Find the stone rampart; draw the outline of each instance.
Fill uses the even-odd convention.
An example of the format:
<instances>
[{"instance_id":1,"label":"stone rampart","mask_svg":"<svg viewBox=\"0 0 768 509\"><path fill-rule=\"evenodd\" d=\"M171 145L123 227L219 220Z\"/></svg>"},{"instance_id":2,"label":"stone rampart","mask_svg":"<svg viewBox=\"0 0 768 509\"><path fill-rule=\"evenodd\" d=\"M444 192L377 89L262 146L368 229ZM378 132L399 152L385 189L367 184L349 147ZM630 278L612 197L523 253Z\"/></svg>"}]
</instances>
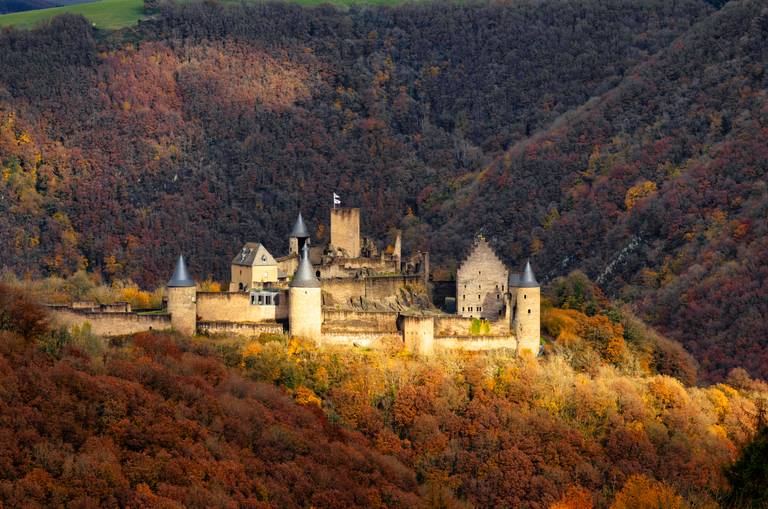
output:
<instances>
[{"instance_id":1,"label":"stone rampart","mask_svg":"<svg viewBox=\"0 0 768 509\"><path fill-rule=\"evenodd\" d=\"M104 336L115 336L131 334L151 330L166 330L171 328L170 315L144 315L132 313L102 312L95 312L84 310L79 310L58 306L50 308L53 323L59 326L70 327L75 325L80 326L89 323L94 334Z\"/></svg>"},{"instance_id":2,"label":"stone rampart","mask_svg":"<svg viewBox=\"0 0 768 509\"><path fill-rule=\"evenodd\" d=\"M486 321L487 325L485 331L481 326L481 334L472 334L473 319L454 315L442 315L435 318L435 334L438 336L468 336L473 335L482 336L495 335L497 336L510 334L510 327L508 322L504 320L492 321Z\"/></svg>"},{"instance_id":3,"label":"stone rampart","mask_svg":"<svg viewBox=\"0 0 768 509\"><path fill-rule=\"evenodd\" d=\"M515 337L511 335L490 335L488 336L439 336L434 339L436 348L461 350L470 351L481 351L501 349L517 350L517 342Z\"/></svg>"},{"instance_id":4,"label":"stone rampart","mask_svg":"<svg viewBox=\"0 0 768 509\"><path fill-rule=\"evenodd\" d=\"M379 312L365 311L345 310L323 309L323 331L348 332L376 332L397 333L397 324L398 312Z\"/></svg>"},{"instance_id":5,"label":"stone rampart","mask_svg":"<svg viewBox=\"0 0 768 509\"><path fill-rule=\"evenodd\" d=\"M197 326L198 334L213 335L221 334L226 335L233 335L247 337L258 337L262 334L283 334L285 331L283 325L279 323L272 323L264 322L260 323L242 322L206 321L198 321Z\"/></svg>"},{"instance_id":6,"label":"stone rampart","mask_svg":"<svg viewBox=\"0 0 768 509\"><path fill-rule=\"evenodd\" d=\"M359 279L353 278L337 278L321 280L323 292L331 297L327 304L336 305L342 305L361 298L368 300L378 300L398 296L399 292L407 287L421 284L421 278L417 275L403 275L399 276L373 276Z\"/></svg>"},{"instance_id":7,"label":"stone rampart","mask_svg":"<svg viewBox=\"0 0 768 509\"><path fill-rule=\"evenodd\" d=\"M397 333L375 332L328 332L323 329L322 338L323 345L336 345L355 346L367 348L377 348L387 344L391 344L402 343L402 335Z\"/></svg>"}]
</instances>

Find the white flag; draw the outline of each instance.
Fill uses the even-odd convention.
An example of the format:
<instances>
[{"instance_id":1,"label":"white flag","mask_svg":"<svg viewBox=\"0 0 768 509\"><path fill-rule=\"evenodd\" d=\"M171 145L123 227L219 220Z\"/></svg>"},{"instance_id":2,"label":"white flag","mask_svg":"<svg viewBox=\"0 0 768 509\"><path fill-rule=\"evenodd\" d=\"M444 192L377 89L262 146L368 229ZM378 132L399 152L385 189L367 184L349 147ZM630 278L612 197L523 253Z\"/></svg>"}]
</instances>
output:
<instances>
[{"instance_id":1,"label":"white flag","mask_svg":"<svg viewBox=\"0 0 768 509\"><path fill-rule=\"evenodd\" d=\"M333 199L334 207L341 204L340 197L334 191L333 195Z\"/></svg>"}]
</instances>

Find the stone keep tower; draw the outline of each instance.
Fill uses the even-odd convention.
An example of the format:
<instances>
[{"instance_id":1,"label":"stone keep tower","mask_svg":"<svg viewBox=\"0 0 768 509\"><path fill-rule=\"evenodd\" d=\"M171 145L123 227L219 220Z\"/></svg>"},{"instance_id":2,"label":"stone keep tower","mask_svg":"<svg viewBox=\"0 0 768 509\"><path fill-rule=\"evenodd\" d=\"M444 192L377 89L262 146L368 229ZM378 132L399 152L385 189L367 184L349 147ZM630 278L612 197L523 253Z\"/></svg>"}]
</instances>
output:
<instances>
[{"instance_id":1,"label":"stone keep tower","mask_svg":"<svg viewBox=\"0 0 768 509\"><path fill-rule=\"evenodd\" d=\"M538 355L540 342L540 285L537 281L533 272L529 260L522 274L510 276L510 292L514 299L514 310L512 327L516 336L519 354L527 350L534 355Z\"/></svg>"},{"instance_id":2,"label":"stone keep tower","mask_svg":"<svg viewBox=\"0 0 768 509\"><path fill-rule=\"evenodd\" d=\"M343 249L347 257L356 258L360 256L361 249L360 228L360 208L336 208L331 210L331 238L330 243L333 248L338 249Z\"/></svg>"},{"instance_id":3,"label":"stone keep tower","mask_svg":"<svg viewBox=\"0 0 768 509\"><path fill-rule=\"evenodd\" d=\"M173 274L167 285L167 310L171 317L171 324L174 330L178 331L186 335L191 335L195 333L196 329L196 287L195 283L191 278L187 270L183 257L180 254Z\"/></svg>"},{"instance_id":4,"label":"stone keep tower","mask_svg":"<svg viewBox=\"0 0 768 509\"><path fill-rule=\"evenodd\" d=\"M304 245L307 244L310 236L306 225L300 212L289 237L289 255L301 255Z\"/></svg>"},{"instance_id":5,"label":"stone keep tower","mask_svg":"<svg viewBox=\"0 0 768 509\"><path fill-rule=\"evenodd\" d=\"M321 338L322 316L322 293L320 281L315 277L309 258L309 246L305 244L302 251L301 260L289 287L289 328L291 336L301 337L307 339L311 339L319 342Z\"/></svg>"}]
</instances>

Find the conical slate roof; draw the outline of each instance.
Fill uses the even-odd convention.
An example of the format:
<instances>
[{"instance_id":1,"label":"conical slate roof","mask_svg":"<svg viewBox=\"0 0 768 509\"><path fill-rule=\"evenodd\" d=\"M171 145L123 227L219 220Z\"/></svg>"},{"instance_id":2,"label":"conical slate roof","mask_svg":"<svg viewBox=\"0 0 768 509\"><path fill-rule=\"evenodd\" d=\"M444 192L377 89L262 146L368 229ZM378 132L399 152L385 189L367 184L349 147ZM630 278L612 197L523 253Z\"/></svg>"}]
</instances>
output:
<instances>
[{"instance_id":1,"label":"conical slate roof","mask_svg":"<svg viewBox=\"0 0 768 509\"><path fill-rule=\"evenodd\" d=\"M519 282L518 287L523 288L533 288L541 286L536 279L530 264L530 260L527 260L525 268Z\"/></svg>"},{"instance_id":2,"label":"conical slate roof","mask_svg":"<svg viewBox=\"0 0 768 509\"><path fill-rule=\"evenodd\" d=\"M290 237L301 238L309 238L310 236L306 225L302 217L301 213L299 213L298 217L293 227Z\"/></svg>"},{"instance_id":3,"label":"conical slate roof","mask_svg":"<svg viewBox=\"0 0 768 509\"><path fill-rule=\"evenodd\" d=\"M188 272L183 256L180 254L174 272L171 278L167 283L167 287L195 287L195 282L191 278Z\"/></svg>"},{"instance_id":4,"label":"conical slate roof","mask_svg":"<svg viewBox=\"0 0 768 509\"><path fill-rule=\"evenodd\" d=\"M290 284L290 287L307 288L320 288L320 281L315 277L311 263L309 259L309 248L305 243L302 253L301 260Z\"/></svg>"}]
</instances>

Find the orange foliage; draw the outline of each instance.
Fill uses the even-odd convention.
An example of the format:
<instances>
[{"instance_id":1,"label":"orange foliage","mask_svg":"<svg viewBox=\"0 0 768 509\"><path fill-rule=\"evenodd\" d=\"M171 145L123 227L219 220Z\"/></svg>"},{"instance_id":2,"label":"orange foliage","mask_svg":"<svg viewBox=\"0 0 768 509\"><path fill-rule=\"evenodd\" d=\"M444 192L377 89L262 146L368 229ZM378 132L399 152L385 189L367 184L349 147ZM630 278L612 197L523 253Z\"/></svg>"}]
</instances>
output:
<instances>
[{"instance_id":1,"label":"orange foliage","mask_svg":"<svg viewBox=\"0 0 768 509\"><path fill-rule=\"evenodd\" d=\"M626 353L626 344L624 338L624 327L619 323L613 323L607 316L600 314L591 317L573 309L565 309L552 308L545 310L543 316L543 326L560 342L565 345L574 345L583 340L589 341L598 349L606 360L612 363L618 363L623 359Z\"/></svg>"},{"instance_id":2,"label":"orange foliage","mask_svg":"<svg viewBox=\"0 0 768 509\"><path fill-rule=\"evenodd\" d=\"M617 495L610 509L687 509L690 507L676 491L666 484L638 474L630 477L625 484L623 488Z\"/></svg>"},{"instance_id":3,"label":"orange foliage","mask_svg":"<svg viewBox=\"0 0 768 509\"><path fill-rule=\"evenodd\" d=\"M151 294L136 287L127 287L119 291L118 296L119 300L127 302L135 309L145 309L151 307Z\"/></svg>"},{"instance_id":4,"label":"orange foliage","mask_svg":"<svg viewBox=\"0 0 768 509\"><path fill-rule=\"evenodd\" d=\"M581 487L575 486L571 486L566 491L562 498L549 506L549 509L592 509L593 505L593 501L592 494L587 490Z\"/></svg>"},{"instance_id":5,"label":"orange foliage","mask_svg":"<svg viewBox=\"0 0 768 509\"><path fill-rule=\"evenodd\" d=\"M625 200L625 206L629 212L639 200L657 193L657 186L654 182L645 180L629 188L626 193Z\"/></svg>"}]
</instances>

